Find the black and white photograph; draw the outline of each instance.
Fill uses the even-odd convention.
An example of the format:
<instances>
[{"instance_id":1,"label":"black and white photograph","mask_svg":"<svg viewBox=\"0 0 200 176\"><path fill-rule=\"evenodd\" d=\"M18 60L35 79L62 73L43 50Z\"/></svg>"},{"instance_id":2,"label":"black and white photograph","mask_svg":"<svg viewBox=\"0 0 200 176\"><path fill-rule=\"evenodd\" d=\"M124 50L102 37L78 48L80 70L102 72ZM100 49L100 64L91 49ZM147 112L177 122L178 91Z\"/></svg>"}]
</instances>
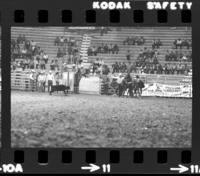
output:
<instances>
[{"instance_id":1,"label":"black and white photograph","mask_svg":"<svg viewBox=\"0 0 200 176\"><path fill-rule=\"evenodd\" d=\"M192 144L192 27L157 27L88 27L84 26L58 27L23 27L11 27L11 143L12 147L23 148L49 147L54 148L189 148Z\"/></svg>"}]
</instances>

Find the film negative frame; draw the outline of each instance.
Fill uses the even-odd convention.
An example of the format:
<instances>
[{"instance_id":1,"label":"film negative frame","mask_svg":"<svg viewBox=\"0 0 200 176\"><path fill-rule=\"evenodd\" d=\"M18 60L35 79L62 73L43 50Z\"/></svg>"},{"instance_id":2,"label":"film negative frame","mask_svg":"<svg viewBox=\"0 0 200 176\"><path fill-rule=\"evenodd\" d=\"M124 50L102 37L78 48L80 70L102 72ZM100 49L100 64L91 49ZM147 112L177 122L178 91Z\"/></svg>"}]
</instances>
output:
<instances>
[{"instance_id":1,"label":"film negative frame","mask_svg":"<svg viewBox=\"0 0 200 176\"><path fill-rule=\"evenodd\" d=\"M168 9L163 13L167 13L167 23L158 22L158 13L164 14L155 10L147 10L146 5L147 1L134 1L134 5L131 10L121 10L113 13L114 19L119 12L120 14L120 22L114 21L110 22L110 10L92 10L92 0L75 0L73 1L69 0L49 1L45 0L41 1L9 0L1 0L0 4L2 35L2 93L2 113L1 117L2 133L2 144L0 157L1 165L6 164L22 164L24 173L77 173L85 174L90 173L89 171L81 170L81 167L92 163L97 165L108 164L112 165L110 173L116 174L121 173L127 174L134 173L178 173L170 171L170 168L177 167L181 164L187 167L191 167L191 165L199 165L200 157L200 141L199 143L200 136L199 127L200 121L199 116L200 92L200 72L199 74L200 63L198 59L200 52L198 48L200 46L199 25L199 13L200 1L191 0L193 3L191 14L191 21L188 22L188 14L182 19L185 12L178 10L172 11ZM192 147L190 148L117 148L27 148L11 148L11 99L10 95L11 91L10 75L10 50L11 26L32 26L36 27L43 26L192 26L193 70L193 88L192 111ZM72 19L68 21L62 22L62 10L69 10L72 14ZM135 17L134 13L139 10L139 15L143 15L143 20L139 17L139 22L135 22ZM97 13L95 23L93 18L87 16L86 13L91 14ZM105 173L101 170L93 173ZM189 170L187 173L191 173Z\"/></svg>"}]
</instances>

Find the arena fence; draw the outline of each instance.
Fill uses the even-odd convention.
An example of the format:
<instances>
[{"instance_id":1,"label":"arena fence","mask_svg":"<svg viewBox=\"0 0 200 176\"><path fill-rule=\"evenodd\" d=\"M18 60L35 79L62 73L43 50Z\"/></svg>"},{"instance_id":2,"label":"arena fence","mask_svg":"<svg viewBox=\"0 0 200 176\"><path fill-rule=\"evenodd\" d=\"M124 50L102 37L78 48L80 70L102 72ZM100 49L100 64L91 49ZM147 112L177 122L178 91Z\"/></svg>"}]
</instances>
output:
<instances>
[{"instance_id":1,"label":"arena fence","mask_svg":"<svg viewBox=\"0 0 200 176\"><path fill-rule=\"evenodd\" d=\"M14 90L22 90L27 91L36 90L36 82L33 82L33 84L31 84L30 75L30 71L14 71L16 72L12 72L11 75L11 89Z\"/></svg>"},{"instance_id":2,"label":"arena fence","mask_svg":"<svg viewBox=\"0 0 200 176\"><path fill-rule=\"evenodd\" d=\"M32 91L36 91L37 89L37 82L35 81L31 81L30 77L31 73L31 70L21 71L22 70L17 70L12 72L11 73L11 89L14 90ZM66 77L67 81L65 83L67 86L69 83L70 87L70 91L73 92L75 92L79 89L76 87L74 87L74 73L72 72L66 72L62 74ZM36 72L40 71L38 70L34 71ZM47 81L46 83L46 89L47 87ZM76 91L73 90L76 89Z\"/></svg>"},{"instance_id":3,"label":"arena fence","mask_svg":"<svg viewBox=\"0 0 200 176\"><path fill-rule=\"evenodd\" d=\"M143 96L150 96L169 97L177 97L192 98L192 76L176 75L150 75L142 74L140 75L136 74L141 78L145 84L145 86L143 89ZM101 94L113 95L116 91L118 87L116 81L116 80L119 75L117 74L113 74L115 75L106 76L102 77L101 82ZM135 74L131 74L133 78L137 75Z\"/></svg>"},{"instance_id":4,"label":"arena fence","mask_svg":"<svg viewBox=\"0 0 200 176\"><path fill-rule=\"evenodd\" d=\"M145 75L143 74L138 76L143 80L145 84L145 88L143 90L143 96L148 96L181 97L187 97L192 98L192 76L176 75ZM70 84L75 84L71 86L71 92L76 93L94 94L105 95L112 95L116 93L117 85L116 80L119 74L113 74L109 75L97 76L91 75L87 77L82 77L78 85L74 83L77 83L76 77L75 79L74 73L70 73L71 77ZM11 90L20 90L27 91L36 90L37 87L36 82L31 83L30 76L30 71L16 71L11 73ZM130 76L135 77L136 75L135 73Z\"/></svg>"}]
</instances>

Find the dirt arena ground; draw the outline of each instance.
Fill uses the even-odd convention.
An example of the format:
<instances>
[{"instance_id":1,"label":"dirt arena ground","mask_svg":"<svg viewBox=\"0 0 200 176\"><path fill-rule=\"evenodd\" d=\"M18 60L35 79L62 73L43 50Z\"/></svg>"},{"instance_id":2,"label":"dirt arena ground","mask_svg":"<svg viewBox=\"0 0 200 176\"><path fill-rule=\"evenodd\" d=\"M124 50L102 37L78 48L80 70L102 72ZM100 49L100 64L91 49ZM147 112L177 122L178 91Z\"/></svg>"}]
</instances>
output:
<instances>
[{"instance_id":1,"label":"dirt arena ground","mask_svg":"<svg viewBox=\"0 0 200 176\"><path fill-rule=\"evenodd\" d=\"M192 99L159 98L145 97L141 99L121 98L109 96L87 95L76 95L72 94L65 96L61 93L50 96L46 93L30 92L12 91L11 97L12 103L12 127L11 131L12 135L12 146L15 147L125 147L182 147L191 147L192 103Z\"/></svg>"}]
</instances>

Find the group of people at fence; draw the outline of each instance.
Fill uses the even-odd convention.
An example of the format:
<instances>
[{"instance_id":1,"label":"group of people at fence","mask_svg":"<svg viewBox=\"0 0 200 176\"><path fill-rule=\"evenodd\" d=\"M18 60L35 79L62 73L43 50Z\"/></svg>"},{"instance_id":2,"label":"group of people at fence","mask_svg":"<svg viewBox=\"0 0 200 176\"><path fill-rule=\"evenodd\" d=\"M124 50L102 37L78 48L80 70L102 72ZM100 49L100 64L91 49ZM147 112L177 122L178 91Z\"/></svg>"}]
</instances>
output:
<instances>
[{"instance_id":1,"label":"group of people at fence","mask_svg":"<svg viewBox=\"0 0 200 176\"><path fill-rule=\"evenodd\" d=\"M43 92L51 92L52 86L58 85L62 85L66 86L70 88L72 92L77 93L79 92L79 83L81 79L82 76L87 76L81 72L81 68L77 70L70 71L55 71L55 72L51 70L50 71L40 70L31 70L27 72L28 76L26 76L26 81L28 78L29 82L25 81L25 86L27 89L24 90ZM118 76L112 75L103 75L106 77L112 77L111 86L114 90L114 93L118 95L120 97L124 96L137 97L141 97L142 93L142 89L144 88L144 83L141 78L137 75L134 78L129 72L124 74L120 73L119 72ZM105 89L104 94L110 95L107 93L106 87L107 83L103 82ZM73 76L69 77L70 74L73 74ZM101 78L100 74L95 76L100 76ZM13 82L16 82L16 78L15 81ZM114 87L113 85L114 82Z\"/></svg>"},{"instance_id":2,"label":"group of people at fence","mask_svg":"<svg viewBox=\"0 0 200 176\"><path fill-rule=\"evenodd\" d=\"M50 92L53 85L63 85L75 88L78 84L77 81L80 81L80 73L78 72L74 72L74 76L73 80L69 78L69 72L63 72L59 71L53 72L52 70L48 71L44 71L44 70L39 71L31 70L31 73L29 74L30 84L30 89L31 91L46 92L46 88L47 86L47 91Z\"/></svg>"},{"instance_id":3,"label":"group of people at fence","mask_svg":"<svg viewBox=\"0 0 200 176\"><path fill-rule=\"evenodd\" d=\"M129 73L125 73L125 74L120 73L117 75L107 76L103 77L103 85L102 89L101 94L112 95L117 95L120 97L125 97L123 96L130 97L138 97L140 98L142 94L142 90L145 86L144 85L144 81L137 75L134 76Z\"/></svg>"},{"instance_id":4,"label":"group of people at fence","mask_svg":"<svg viewBox=\"0 0 200 176\"><path fill-rule=\"evenodd\" d=\"M124 78L122 74L119 74L119 76L117 80L118 86L118 94L119 98L121 96L127 95L125 96L136 97L141 97L142 93L142 88L144 88L144 82L142 81L138 75L136 75L136 78L132 78L130 74L131 73L128 73L124 76Z\"/></svg>"}]
</instances>

